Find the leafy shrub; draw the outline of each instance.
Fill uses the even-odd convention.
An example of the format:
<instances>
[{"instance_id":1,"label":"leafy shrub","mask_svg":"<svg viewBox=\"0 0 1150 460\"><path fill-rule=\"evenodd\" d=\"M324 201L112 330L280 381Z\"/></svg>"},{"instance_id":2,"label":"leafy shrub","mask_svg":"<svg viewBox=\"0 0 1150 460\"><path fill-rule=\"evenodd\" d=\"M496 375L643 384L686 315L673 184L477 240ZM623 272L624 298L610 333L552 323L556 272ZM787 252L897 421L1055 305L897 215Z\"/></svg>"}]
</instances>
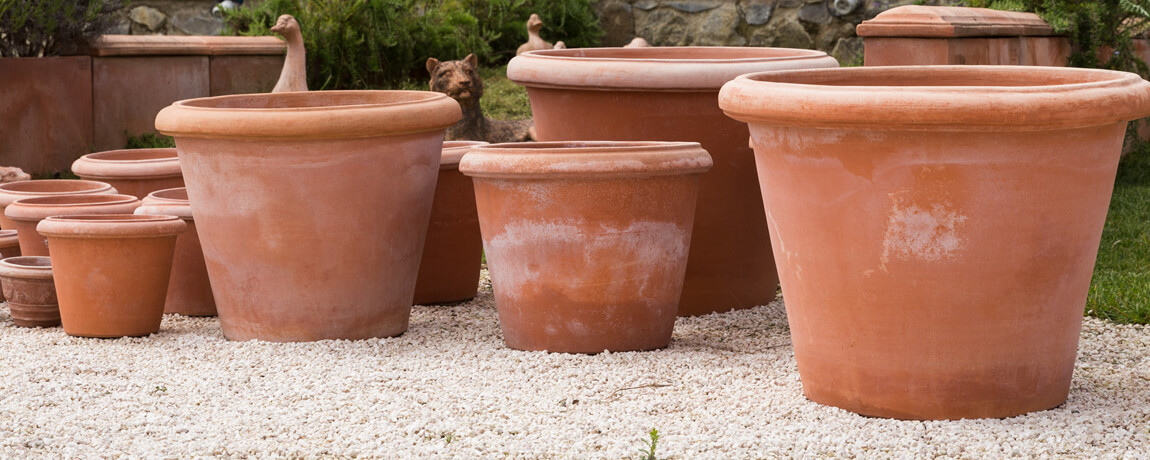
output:
<instances>
[{"instance_id":1,"label":"leafy shrub","mask_svg":"<svg viewBox=\"0 0 1150 460\"><path fill-rule=\"evenodd\" d=\"M103 33L114 25L116 19L115 14L124 7L124 0L0 0L0 57L34 57L55 56L70 53L85 45L88 39Z\"/></svg>"}]
</instances>

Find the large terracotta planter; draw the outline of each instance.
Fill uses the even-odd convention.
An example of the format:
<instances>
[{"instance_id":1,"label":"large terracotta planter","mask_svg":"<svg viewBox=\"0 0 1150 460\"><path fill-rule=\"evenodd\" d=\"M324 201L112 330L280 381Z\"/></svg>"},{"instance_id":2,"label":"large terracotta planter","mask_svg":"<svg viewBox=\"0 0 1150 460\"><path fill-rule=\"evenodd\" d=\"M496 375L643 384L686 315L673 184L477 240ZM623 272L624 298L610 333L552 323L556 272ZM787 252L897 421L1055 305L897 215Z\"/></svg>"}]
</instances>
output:
<instances>
[{"instance_id":1,"label":"large terracotta planter","mask_svg":"<svg viewBox=\"0 0 1150 460\"><path fill-rule=\"evenodd\" d=\"M59 179L55 180L37 180L13 182L0 184L0 229L14 229L14 223L4 215L5 208L14 201L21 199L34 197L83 194L114 194L118 191L108 184L103 182L83 180Z\"/></svg>"},{"instance_id":2,"label":"large terracotta planter","mask_svg":"<svg viewBox=\"0 0 1150 460\"><path fill-rule=\"evenodd\" d=\"M1150 84L1131 74L1098 70L1029 67L925 66L793 71L743 76L724 86L719 102L726 112L750 126L803 391L809 399L867 415L916 419L1003 417L1056 407L1068 396L1083 311L1117 166L1126 121L1150 114Z\"/></svg>"},{"instance_id":3,"label":"large terracotta planter","mask_svg":"<svg viewBox=\"0 0 1150 460\"><path fill-rule=\"evenodd\" d=\"M179 217L187 224L187 230L178 236L165 305L164 312L193 316L215 316L217 313L201 245L185 188L181 187L152 192L144 198L140 207L135 210L135 214L144 215L171 215Z\"/></svg>"},{"instance_id":4,"label":"large terracotta planter","mask_svg":"<svg viewBox=\"0 0 1150 460\"><path fill-rule=\"evenodd\" d=\"M0 260L0 284L7 300L13 324L23 327L52 327L60 325L60 317L49 257L30 256L28 257L11 257Z\"/></svg>"},{"instance_id":5,"label":"large terracotta planter","mask_svg":"<svg viewBox=\"0 0 1150 460\"><path fill-rule=\"evenodd\" d=\"M714 167L701 181L690 256L679 315L696 315L762 305L774 299L779 281L774 266L746 126L724 116L716 100L721 85L738 75L755 71L838 66L834 59L819 51L773 48L673 47L546 50L531 52L514 58L508 66L508 78L527 87L539 141L598 140L695 141L714 157Z\"/></svg>"},{"instance_id":6,"label":"large terracotta planter","mask_svg":"<svg viewBox=\"0 0 1150 460\"><path fill-rule=\"evenodd\" d=\"M461 160L460 171L473 177L482 236L505 342L514 349L585 353L644 350L666 347L671 338L687 263L700 174L711 168L711 157L695 143L612 142L554 142L476 146Z\"/></svg>"},{"instance_id":7,"label":"large terracotta planter","mask_svg":"<svg viewBox=\"0 0 1150 460\"><path fill-rule=\"evenodd\" d=\"M51 262L63 328L66 333L74 336L103 337L144 336L158 331L162 317L177 235L187 228L180 218L173 216L140 216L129 214L105 215L55 216L42 220L36 229L47 237L52 248Z\"/></svg>"},{"instance_id":8,"label":"large terracotta planter","mask_svg":"<svg viewBox=\"0 0 1150 460\"><path fill-rule=\"evenodd\" d=\"M155 120L158 131L175 137L224 335L233 340L305 341L327 339L358 339L399 335L406 330L433 196L445 129L462 117L457 103L443 94L417 91L319 91L312 92L227 96L180 101L163 110Z\"/></svg>"},{"instance_id":9,"label":"large terracotta planter","mask_svg":"<svg viewBox=\"0 0 1150 460\"><path fill-rule=\"evenodd\" d=\"M458 171L459 161L471 147L487 143L479 141L449 141L444 142L433 204L416 284L413 303L423 305L461 302L473 298L477 293L483 251L472 180Z\"/></svg>"},{"instance_id":10,"label":"large terracotta planter","mask_svg":"<svg viewBox=\"0 0 1150 460\"><path fill-rule=\"evenodd\" d=\"M72 171L82 179L102 181L115 187L120 193L135 196L142 199L154 191L172 188L183 187L184 183L176 150L172 148L116 150L87 154L76 160L72 166Z\"/></svg>"},{"instance_id":11,"label":"large terracotta planter","mask_svg":"<svg viewBox=\"0 0 1150 460\"><path fill-rule=\"evenodd\" d=\"M48 256L50 251L46 239L36 231L38 223L49 216L57 216L87 214L131 214L140 204L140 200L130 195L112 194L100 195L68 195L48 196L20 199L10 204L5 210L5 216L13 222L14 228L18 230L22 255L32 256Z\"/></svg>"}]
</instances>

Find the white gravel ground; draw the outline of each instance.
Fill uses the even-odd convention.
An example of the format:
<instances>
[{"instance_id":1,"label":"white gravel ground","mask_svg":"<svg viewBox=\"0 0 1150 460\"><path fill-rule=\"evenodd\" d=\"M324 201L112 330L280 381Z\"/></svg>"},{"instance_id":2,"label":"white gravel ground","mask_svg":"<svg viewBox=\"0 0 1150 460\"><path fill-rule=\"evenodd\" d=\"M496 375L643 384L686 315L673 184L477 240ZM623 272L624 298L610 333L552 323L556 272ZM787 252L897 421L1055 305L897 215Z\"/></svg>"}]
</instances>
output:
<instances>
[{"instance_id":1,"label":"white gravel ground","mask_svg":"<svg viewBox=\"0 0 1150 460\"><path fill-rule=\"evenodd\" d=\"M460 306L415 307L409 332L394 339L287 344L225 341L214 318L166 317L159 333L146 338L90 339L67 337L60 328L30 329L13 327L6 306L0 311L0 458L118 457L159 458L218 457L276 457L637 458L652 427L661 434L657 449L659 458L891 457L1062 457L1149 458L1150 442L1150 329L1086 319L1070 399L1057 409L1009 419L944 422L899 421L867 418L803 399L781 302L745 311L678 320L672 346L662 351L588 356L513 351L504 347L489 287L476 300Z\"/></svg>"}]
</instances>

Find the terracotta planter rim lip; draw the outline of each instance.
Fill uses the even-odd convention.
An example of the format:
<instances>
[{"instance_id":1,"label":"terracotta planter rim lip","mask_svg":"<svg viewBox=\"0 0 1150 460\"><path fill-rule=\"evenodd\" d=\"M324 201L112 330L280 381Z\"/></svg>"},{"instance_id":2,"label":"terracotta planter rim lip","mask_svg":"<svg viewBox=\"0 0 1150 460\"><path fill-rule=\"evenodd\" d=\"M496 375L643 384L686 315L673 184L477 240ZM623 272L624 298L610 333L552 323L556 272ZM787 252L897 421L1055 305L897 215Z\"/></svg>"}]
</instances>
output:
<instances>
[{"instance_id":1,"label":"terracotta planter rim lip","mask_svg":"<svg viewBox=\"0 0 1150 460\"><path fill-rule=\"evenodd\" d=\"M943 128L966 129L1005 127L1055 128L1101 125L1136 119L1150 114L1150 84L1133 73L1096 69L1023 66L883 66L759 72L740 76L723 86L719 98L720 106L728 116L744 122L810 126L839 125L879 128ZM895 78L923 81L942 78L975 82L998 82L993 85L969 85L881 84ZM850 84L851 79L861 82L875 82L879 84ZM1084 111L1083 107L1104 107Z\"/></svg>"},{"instance_id":2,"label":"terracotta planter rim lip","mask_svg":"<svg viewBox=\"0 0 1150 460\"><path fill-rule=\"evenodd\" d=\"M440 169L457 169L459 163L462 158L472 147L482 145L489 145L489 143L484 141L445 141L442 151L440 163Z\"/></svg>"},{"instance_id":3,"label":"terracotta planter rim lip","mask_svg":"<svg viewBox=\"0 0 1150 460\"><path fill-rule=\"evenodd\" d=\"M63 238L118 238L163 237L174 236L186 230L186 224L179 216L163 215L108 214L85 214L86 215L51 216L44 219L37 225L37 231L45 236Z\"/></svg>"},{"instance_id":4,"label":"terracotta planter rim lip","mask_svg":"<svg viewBox=\"0 0 1150 460\"><path fill-rule=\"evenodd\" d=\"M186 187L176 187L167 189L157 190L150 193L141 201L146 204L162 204L181 205L190 203L188 202ZM174 198L167 196L174 194L183 198Z\"/></svg>"},{"instance_id":5,"label":"terracotta planter rim lip","mask_svg":"<svg viewBox=\"0 0 1150 460\"><path fill-rule=\"evenodd\" d=\"M15 277L30 279L52 279L53 277L50 258L46 256L17 256L0 259L0 276Z\"/></svg>"},{"instance_id":6,"label":"terracotta planter rim lip","mask_svg":"<svg viewBox=\"0 0 1150 460\"><path fill-rule=\"evenodd\" d=\"M171 215L179 217L187 221L192 221L193 217L190 202L186 197L186 187L177 187L168 189L158 190L150 193L141 201L141 205L133 213L143 215ZM173 198L167 195L173 195L185 197L186 198Z\"/></svg>"},{"instance_id":7,"label":"terracotta planter rim lip","mask_svg":"<svg viewBox=\"0 0 1150 460\"><path fill-rule=\"evenodd\" d=\"M45 180L31 180L5 183L0 185L0 206L7 206L17 199L37 196L47 196L81 194L92 194L115 189L109 184L98 181L78 179L47 179ZM44 187L64 183L93 186L92 188L79 190L57 191L38 191L20 190L30 185L34 187Z\"/></svg>"},{"instance_id":8,"label":"terracotta planter rim lip","mask_svg":"<svg viewBox=\"0 0 1150 460\"><path fill-rule=\"evenodd\" d=\"M172 148L156 148L154 149L122 149L91 153L81 157L71 164L73 173L84 178L103 179L117 179L121 180L132 179L175 177L182 176L176 149ZM132 154L139 155L150 155L162 154L165 155L151 158L129 159L116 159L122 156L132 156Z\"/></svg>"},{"instance_id":9,"label":"terracotta planter rim lip","mask_svg":"<svg viewBox=\"0 0 1150 460\"><path fill-rule=\"evenodd\" d=\"M139 199L131 195L115 194L88 194L84 195L59 195L24 198L13 202L4 210L5 215L15 221L40 220L51 215L66 212L67 209L78 208L122 207L139 204ZM84 214L95 214L85 210Z\"/></svg>"},{"instance_id":10,"label":"terracotta planter rim lip","mask_svg":"<svg viewBox=\"0 0 1150 460\"><path fill-rule=\"evenodd\" d=\"M551 142L511 143L493 144L473 147L460 162L459 169L465 175L476 177L507 178L578 177L585 178L625 176L668 175L702 173L710 169L713 163L709 154L696 142L620 141L556 141Z\"/></svg>"}]
</instances>

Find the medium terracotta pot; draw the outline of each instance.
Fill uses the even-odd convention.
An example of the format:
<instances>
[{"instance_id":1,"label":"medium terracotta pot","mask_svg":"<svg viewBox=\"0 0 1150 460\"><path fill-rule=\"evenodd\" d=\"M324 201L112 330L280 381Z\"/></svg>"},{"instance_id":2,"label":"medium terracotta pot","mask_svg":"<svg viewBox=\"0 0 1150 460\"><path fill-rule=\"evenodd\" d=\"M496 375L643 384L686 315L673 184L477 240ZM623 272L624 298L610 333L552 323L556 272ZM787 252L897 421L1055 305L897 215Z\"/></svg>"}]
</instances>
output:
<instances>
[{"instance_id":1,"label":"medium terracotta pot","mask_svg":"<svg viewBox=\"0 0 1150 460\"><path fill-rule=\"evenodd\" d=\"M506 345L514 349L582 353L645 350L665 347L671 339L686 268L700 175L713 165L710 156L696 143L618 142L548 142L489 145L473 148L460 162L460 171L473 178L484 247Z\"/></svg>"},{"instance_id":2,"label":"medium terracotta pot","mask_svg":"<svg viewBox=\"0 0 1150 460\"><path fill-rule=\"evenodd\" d=\"M1004 417L1055 407L1067 399L1085 302L1121 149L1126 121L1150 114L1150 84L1129 73L1085 69L993 66L921 66L792 71L746 75L724 86L719 103L731 117L749 122L799 371L807 398L867 415L914 419Z\"/></svg>"},{"instance_id":3,"label":"medium terracotta pot","mask_svg":"<svg viewBox=\"0 0 1150 460\"><path fill-rule=\"evenodd\" d=\"M175 137L224 335L233 340L303 341L329 339L359 339L399 335L407 329L415 283L433 197L445 128L462 118L458 104L444 94L418 91L319 91L227 96L180 101L160 112L155 123L160 132Z\"/></svg>"},{"instance_id":4,"label":"medium terracotta pot","mask_svg":"<svg viewBox=\"0 0 1150 460\"><path fill-rule=\"evenodd\" d=\"M49 196L87 194L114 194L118 191L107 183L84 180L57 179L59 180L37 180L13 182L0 184L0 229L13 229L15 224L4 215L5 208L14 201L26 198Z\"/></svg>"},{"instance_id":5,"label":"medium terracotta pot","mask_svg":"<svg viewBox=\"0 0 1150 460\"><path fill-rule=\"evenodd\" d=\"M36 231L38 223L46 217L53 216L88 214L131 214L140 204L140 200L131 195L109 194L107 195L68 195L48 196L20 199L10 204L5 210L5 214L13 223L18 232L22 254L32 256L49 256L49 249L46 239Z\"/></svg>"},{"instance_id":6,"label":"medium terracotta pot","mask_svg":"<svg viewBox=\"0 0 1150 460\"><path fill-rule=\"evenodd\" d=\"M472 146L487 144L480 141L449 141L444 142L433 204L416 284L413 303L420 305L452 303L469 300L477 294L483 251L472 180L458 171L459 161Z\"/></svg>"},{"instance_id":7,"label":"medium terracotta pot","mask_svg":"<svg viewBox=\"0 0 1150 460\"><path fill-rule=\"evenodd\" d=\"M61 323L50 260L46 257L30 256L26 257L11 257L0 260L0 284L7 300L12 319L15 325L23 327L55 327Z\"/></svg>"},{"instance_id":8,"label":"medium terracotta pot","mask_svg":"<svg viewBox=\"0 0 1150 460\"><path fill-rule=\"evenodd\" d=\"M164 312L192 316L216 316L217 313L202 249L185 188L181 187L152 192L143 199L140 207L135 210L136 215L171 215L179 217L187 224L187 230L178 236L165 305Z\"/></svg>"},{"instance_id":9,"label":"medium terracotta pot","mask_svg":"<svg viewBox=\"0 0 1150 460\"><path fill-rule=\"evenodd\" d=\"M109 214L104 215L54 216L42 220L36 229L48 238L52 251L51 260L64 332L72 336L101 337L144 336L158 331L162 317L177 235L185 230L186 224L176 216L141 216L129 214Z\"/></svg>"},{"instance_id":10,"label":"medium terracotta pot","mask_svg":"<svg viewBox=\"0 0 1150 460\"><path fill-rule=\"evenodd\" d=\"M722 84L741 74L757 71L838 66L834 59L819 51L775 48L678 47L546 50L527 53L510 61L507 77L527 87L539 141L600 139L609 140L695 141L714 157L714 168L701 179L691 250L679 314L685 316L747 308L768 303L776 297L778 279L773 262L746 126L724 116L717 103L717 94Z\"/></svg>"},{"instance_id":11,"label":"medium terracotta pot","mask_svg":"<svg viewBox=\"0 0 1150 460\"><path fill-rule=\"evenodd\" d=\"M154 149L134 149L105 151L84 155L72 164L72 171L82 179L106 182L114 187L121 193L135 196L141 199L154 191L185 186L176 150L172 148L156 148Z\"/></svg>"}]
</instances>

